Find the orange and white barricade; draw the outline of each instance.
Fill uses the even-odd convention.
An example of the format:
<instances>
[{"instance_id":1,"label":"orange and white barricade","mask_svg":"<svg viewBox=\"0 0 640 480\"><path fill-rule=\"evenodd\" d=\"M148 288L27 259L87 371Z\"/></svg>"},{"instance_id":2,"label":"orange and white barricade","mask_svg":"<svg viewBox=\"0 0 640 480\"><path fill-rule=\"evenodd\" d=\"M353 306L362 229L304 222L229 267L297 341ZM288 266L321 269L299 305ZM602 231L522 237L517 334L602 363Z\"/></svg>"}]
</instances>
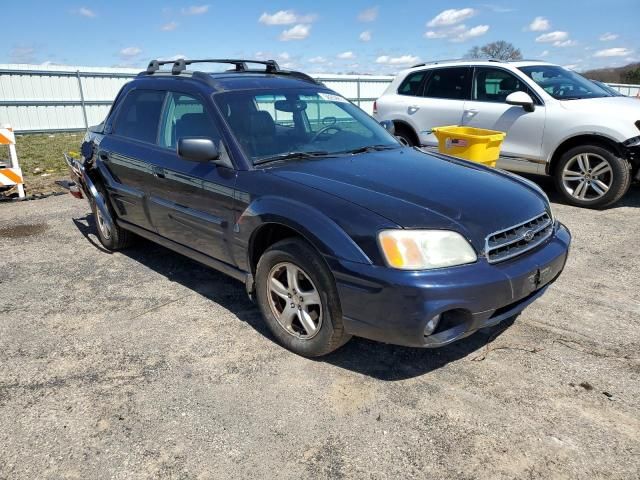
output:
<instances>
[{"instance_id":1,"label":"orange and white barricade","mask_svg":"<svg viewBox=\"0 0 640 480\"><path fill-rule=\"evenodd\" d=\"M0 145L8 145L10 166L7 168L0 168L0 186L17 186L19 198L25 198L23 175L18 162L15 145L15 136L11 126L0 126Z\"/></svg>"}]
</instances>

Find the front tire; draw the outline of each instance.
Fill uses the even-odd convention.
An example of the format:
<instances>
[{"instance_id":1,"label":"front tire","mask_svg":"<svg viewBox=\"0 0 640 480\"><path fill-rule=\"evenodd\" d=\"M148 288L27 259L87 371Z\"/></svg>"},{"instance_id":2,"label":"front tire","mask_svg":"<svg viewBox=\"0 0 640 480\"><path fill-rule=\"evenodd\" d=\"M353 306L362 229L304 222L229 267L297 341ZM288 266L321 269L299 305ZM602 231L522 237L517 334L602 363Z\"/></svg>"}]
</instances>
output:
<instances>
[{"instance_id":1,"label":"front tire","mask_svg":"<svg viewBox=\"0 0 640 480\"><path fill-rule=\"evenodd\" d=\"M557 165L554 176L556 187L567 203L578 207L595 208L605 208L618 201L628 190L631 183L631 173L628 162L610 150L598 145L583 145L572 148L562 155Z\"/></svg>"},{"instance_id":2,"label":"front tire","mask_svg":"<svg viewBox=\"0 0 640 480\"><path fill-rule=\"evenodd\" d=\"M259 260L256 273L256 296L259 307L265 320L271 331L281 345L303 357L316 357L328 354L345 344L351 337L344 331L340 302L332 275L317 252L302 239L293 238L280 241L268 248Z\"/></svg>"}]
</instances>

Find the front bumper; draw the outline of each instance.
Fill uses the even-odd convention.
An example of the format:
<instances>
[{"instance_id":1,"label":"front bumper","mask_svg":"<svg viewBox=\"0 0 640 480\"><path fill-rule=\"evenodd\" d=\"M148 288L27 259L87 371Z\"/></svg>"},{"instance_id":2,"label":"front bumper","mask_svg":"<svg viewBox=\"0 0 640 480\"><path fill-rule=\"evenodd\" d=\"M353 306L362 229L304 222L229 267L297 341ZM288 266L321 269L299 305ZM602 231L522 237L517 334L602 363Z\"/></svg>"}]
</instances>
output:
<instances>
[{"instance_id":1,"label":"front bumper","mask_svg":"<svg viewBox=\"0 0 640 480\"><path fill-rule=\"evenodd\" d=\"M409 272L327 258L335 277L342 308L344 325L347 333L383 342L414 347L439 347L468 336L481 328L494 325L517 314L542 295L563 270L568 254L571 237L565 226L557 222L553 236L543 244L516 258L496 264L490 264L481 258L474 264L437 270ZM439 314L443 315L438 328L429 336L424 335L425 328L430 319Z\"/></svg>"}]
</instances>

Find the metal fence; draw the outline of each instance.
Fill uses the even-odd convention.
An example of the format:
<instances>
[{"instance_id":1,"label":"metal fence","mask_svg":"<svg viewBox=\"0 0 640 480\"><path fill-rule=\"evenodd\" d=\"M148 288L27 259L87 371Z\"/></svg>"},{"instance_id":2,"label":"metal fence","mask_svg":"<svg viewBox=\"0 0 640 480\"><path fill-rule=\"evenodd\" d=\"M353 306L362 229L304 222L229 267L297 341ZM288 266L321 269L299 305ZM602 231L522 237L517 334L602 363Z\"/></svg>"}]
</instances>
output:
<instances>
[{"instance_id":1,"label":"metal fence","mask_svg":"<svg viewBox=\"0 0 640 480\"><path fill-rule=\"evenodd\" d=\"M9 123L17 133L49 133L59 131L84 130L87 126L99 123L104 119L114 98L121 87L138 73L139 69L80 67L45 66L5 64L0 64L0 125ZM358 105L370 114L374 100L380 96L392 80L392 76L346 75L317 74L312 76ZM640 85L610 84L625 95L635 96L640 94Z\"/></svg>"}]
</instances>

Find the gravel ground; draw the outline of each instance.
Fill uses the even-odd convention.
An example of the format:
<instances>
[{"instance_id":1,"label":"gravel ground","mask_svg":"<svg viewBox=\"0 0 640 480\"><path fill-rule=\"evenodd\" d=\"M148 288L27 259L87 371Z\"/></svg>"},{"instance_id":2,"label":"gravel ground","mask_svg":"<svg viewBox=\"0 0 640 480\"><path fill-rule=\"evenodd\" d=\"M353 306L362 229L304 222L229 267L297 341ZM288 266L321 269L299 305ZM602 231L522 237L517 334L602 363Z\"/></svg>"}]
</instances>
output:
<instances>
[{"instance_id":1,"label":"gravel ground","mask_svg":"<svg viewBox=\"0 0 640 480\"><path fill-rule=\"evenodd\" d=\"M556 215L571 228L575 240L564 275L516 320L437 351L410 349L356 339L323 360L302 359L275 344L240 284L147 241L125 252L110 254L99 248L87 203L67 196L0 205L0 478L180 478L448 478L542 478L640 478L640 255L640 188L635 187L619 206L599 213L555 204Z\"/></svg>"}]
</instances>

